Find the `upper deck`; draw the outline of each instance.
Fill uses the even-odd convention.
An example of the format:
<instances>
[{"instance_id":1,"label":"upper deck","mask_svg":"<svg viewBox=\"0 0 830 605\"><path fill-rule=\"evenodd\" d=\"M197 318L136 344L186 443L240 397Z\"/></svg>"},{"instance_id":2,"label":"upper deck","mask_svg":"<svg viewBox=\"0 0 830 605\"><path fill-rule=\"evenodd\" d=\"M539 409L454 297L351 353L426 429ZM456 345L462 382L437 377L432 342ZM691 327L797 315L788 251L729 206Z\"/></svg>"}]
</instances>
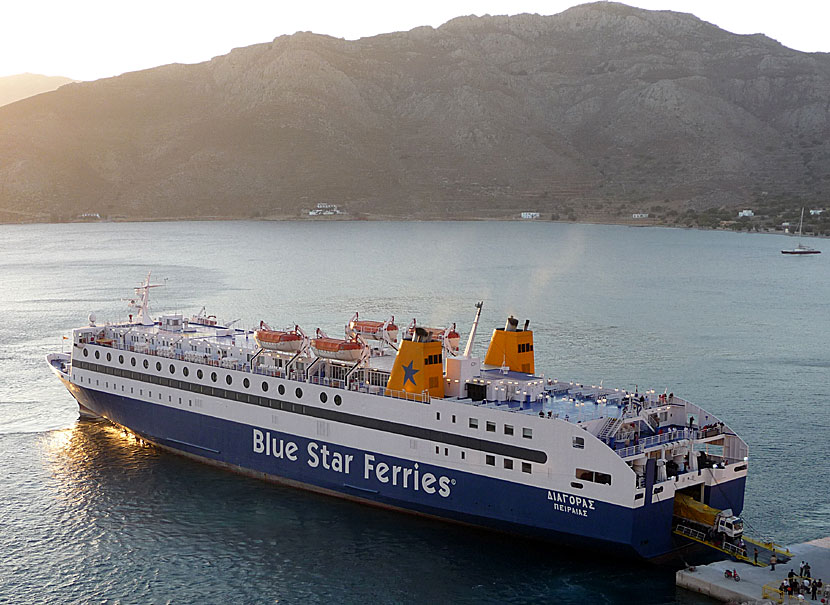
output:
<instances>
[{"instance_id":1,"label":"upper deck","mask_svg":"<svg viewBox=\"0 0 830 605\"><path fill-rule=\"evenodd\" d=\"M541 375L485 366L469 379L467 392L440 398L475 407L565 421L577 425L604 442L623 459L639 458L649 451L677 442L724 443L724 435L737 439L739 447L713 449L720 457L736 461L745 455L746 445L715 417L697 406L676 396L659 394L652 390L640 393L550 379ZM79 328L74 331L73 341L78 345L89 344L254 374L317 384L395 399L405 399L428 403L437 399L427 392L414 393L386 388L396 356L382 346L370 347L366 356L355 363L317 357L307 350L298 354L264 350L259 347L252 331L224 326L208 318L195 317L186 321L180 316L164 316L153 324L117 323Z\"/></svg>"}]
</instances>

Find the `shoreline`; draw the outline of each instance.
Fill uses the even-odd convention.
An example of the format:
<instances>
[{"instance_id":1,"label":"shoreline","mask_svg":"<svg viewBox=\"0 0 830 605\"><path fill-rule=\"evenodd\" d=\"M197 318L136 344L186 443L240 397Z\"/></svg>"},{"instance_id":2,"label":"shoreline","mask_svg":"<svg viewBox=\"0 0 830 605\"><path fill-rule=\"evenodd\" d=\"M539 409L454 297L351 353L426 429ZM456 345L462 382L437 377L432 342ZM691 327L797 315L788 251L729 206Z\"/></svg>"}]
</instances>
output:
<instances>
[{"instance_id":1,"label":"shoreline","mask_svg":"<svg viewBox=\"0 0 830 605\"><path fill-rule=\"evenodd\" d=\"M742 230L714 227L706 227L664 223L645 220L574 220L528 219L496 217L432 218L403 218L396 216L342 216L336 217L304 217L300 216L246 217L220 216L186 217L156 217L120 218L93 220L49 221L0 221L0 225L37 225L123 223L186 222L349 222L416 222L420 223L441 222L501 222L569 224L623 226L638 228L650 227L707 231L717 231L759 235L780 235L792 237L800 237L795 234L776 230ZM830 239L830 235L814 234L801 234L802 238Z\"/></svg>"}]
</instances>

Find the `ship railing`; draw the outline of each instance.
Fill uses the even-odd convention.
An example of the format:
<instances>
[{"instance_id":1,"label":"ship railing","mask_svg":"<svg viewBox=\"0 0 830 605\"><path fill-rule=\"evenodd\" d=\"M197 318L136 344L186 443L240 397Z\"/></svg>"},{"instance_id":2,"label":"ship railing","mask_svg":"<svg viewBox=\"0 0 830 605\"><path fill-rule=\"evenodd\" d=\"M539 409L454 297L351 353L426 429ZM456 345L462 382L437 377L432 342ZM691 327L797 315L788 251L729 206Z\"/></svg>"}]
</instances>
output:
<instances>
[{"instance_id":1,"label":"ship railing","mask_svg":"<svg viewBox=\"0 0 830 605\"><path fill-rule=\"evenodd\" d=\"M345 388L345 382L342 380L327 377L313 376L308 380L309 383L318 385L343 389Z\"/></svg>"},{"instance_id":2,"label":"ship railing","mask_svg":"<svg viewBox=\"0 0 830 605\"><path fill-rule=\"evenodd\" d=\"M625 458L639 454L643 452L643 448L641 444L630 446L616 450L617 454L622 458Z\"/></svg>"},{"instance_id":3,"label":"ship railing","mask_svg":"<svg viewBox=\"0 0 830 605\"><path fill-rule=\"evenodd\" d=\"M430 399L430 396L428 392L418 393L413 393L405 391L383 389L379 394L398 399L402 399L424 403L429 403Z\"/></svg>"},{"instance_id":4,"label":"ship railing","mask_svg":"<svg viewBox=\"0 0 830 605\"><path fill-rule=\"evenodd\" d=\"M675 531L678 533L697 540L701 541L705 541L706 535L704 532L682 525L678 525Z\"/></svg>"},{"instance_id":5,"label":"ship railing","mask_svg":"<svg viewBox=\"0 0 830 605\"><path fill-rule=\"evenodd\" d=\"M747 553L745 548L740 547L730 543L724 540L720 547L729 554L733 555L737 558L746 558Z\"/></svg>"},{"instance_id":6,"label":"ship railing","mask_svg":"<svg viewBox=\"0 0 830 605\"><path fill-rule=\"evenodd\" d=\"M697 437L697 430L685 428L680 430L672 430L665 433L644 438L637 444L617 449L616 452L620 457L625 458L642 453L647 449L667 443L685 440L695 440Z\"/></svg>"}]
</instances>

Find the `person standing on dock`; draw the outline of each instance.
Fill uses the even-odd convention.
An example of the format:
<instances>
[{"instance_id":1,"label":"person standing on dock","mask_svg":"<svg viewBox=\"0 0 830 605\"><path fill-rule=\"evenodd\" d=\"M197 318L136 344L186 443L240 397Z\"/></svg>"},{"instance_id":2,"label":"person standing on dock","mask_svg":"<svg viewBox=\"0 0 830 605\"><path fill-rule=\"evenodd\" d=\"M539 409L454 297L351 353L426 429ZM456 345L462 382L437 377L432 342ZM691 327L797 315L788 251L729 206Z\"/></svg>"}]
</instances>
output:
<instances>
[{"instance_id":1,"label":"person standing on dock","mask_svg":"<svg viewBox=\"0 0 830 605\"><path fill-rule=\"evenodd\" d=\"M775 571L775 566L777 562L777 558L775 554L776 553L773 553L770 558L769 563L770 561L771 571Z\"/></svg>"}]
</instances>

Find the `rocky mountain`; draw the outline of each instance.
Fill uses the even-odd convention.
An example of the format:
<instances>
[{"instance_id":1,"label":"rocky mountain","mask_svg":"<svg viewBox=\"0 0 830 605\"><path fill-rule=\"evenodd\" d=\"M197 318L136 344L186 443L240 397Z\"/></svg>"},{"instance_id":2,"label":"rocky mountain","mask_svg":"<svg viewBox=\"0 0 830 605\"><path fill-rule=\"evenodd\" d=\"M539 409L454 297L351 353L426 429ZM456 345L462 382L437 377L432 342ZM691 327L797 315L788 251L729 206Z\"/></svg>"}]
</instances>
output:
<instances>
[{"instance_id":1,"label":"rocky mountain","mask_svg":"<svg viewBox=\"0 0 830 605\"><path fill-rule=\"evenodd\" d=\"M47 76L27 73L10 76L0 77L0 106L4 105L39 94L52 91L63 85L74 81L73 79L57 76Z\"/></svg>"},{"instance_id":2,"label":"rocky mountain","mask_svg":"<svg viewBox=\"0 0 830 605\"><path fill-rule=\"evenodd\" d=\"M434 29L430 27L350 41L306 33L284 36L194 65L170 65L93 82L69 84L53 92L0 108L0 210L28 213L34 219L74 217L86 211L128 217L293 216L321 201L341 204L352 216L483 217L510 216L521 210L611 213L649 207L702 208L747 204L759 199L827 200L830 193L830 55L797 53L762 35L741 36L726 32L689 14L642 10L607 1L575 7L555 16L461 17Z\"/></svg>"}]
</instances>

